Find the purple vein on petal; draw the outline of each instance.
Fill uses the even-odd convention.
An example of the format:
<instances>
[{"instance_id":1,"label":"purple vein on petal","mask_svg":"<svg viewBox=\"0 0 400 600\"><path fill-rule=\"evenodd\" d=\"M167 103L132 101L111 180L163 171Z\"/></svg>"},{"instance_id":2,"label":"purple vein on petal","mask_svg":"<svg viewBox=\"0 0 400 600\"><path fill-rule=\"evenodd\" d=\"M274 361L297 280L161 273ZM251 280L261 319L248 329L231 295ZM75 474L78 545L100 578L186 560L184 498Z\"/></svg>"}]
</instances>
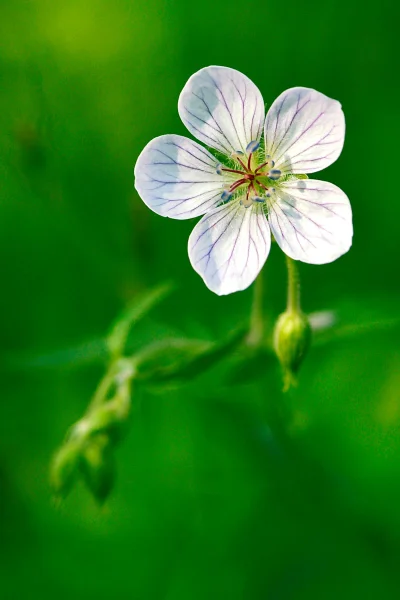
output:
<instances>
[{"instance_id":1,"label":"purple vein on petal","mask_svg":"<svg viewBox=\"0 0 400 600\"><path fill-rule=\"evenodd\" d=\"M280 140L276 148L273 149L273 153L275 154L282 143L285 139L288 132L292 126L293 122L303 109L310 101L310 99L307 99L301 107L299 108L300 99L301 97L300 92L298 95L296 109L294 115L293 115L291 120Z\"/></svg>"},{"instance_id":2,"label":"purple vein on petal","mask_svg":"<svg viewBox=\"0 0 400 600\"><path fill-rule=\"evenodd\" d=\"M302 136L306 134L325 113L324 112L324 111L319 114L309 126L292 142L280 155L280 156L275 158L276 163L278 163L282 156L295 144L300 140Z\"/></svg>"},{"instance_id":3,"label":"purple vein on petal","mask_svg":"<svg viewBox=\"0 0 400 600\"><path fill-rule=\"evenodd\" d=\"M226 109L230 117L237 138L239 143L240 148L245 152L245 148L243 148L239 137L233 117L233 116L229 108L226 100L224 95L222 91L218 85L209 73L208 74L208 75L213 83L220 94Z\"/></svg>"},{"instance_id":4,"label":"purple vein on petal","mask_svg":"<svg viewBox=\"0 0 400 600\"><path fill-rule=\"evenodd\" d=\"M179 145L174 142L166 142L166 145L170 145L177 148L193 157L195 159L210 167L214 167L216 163L216 161L212 162L212 160L211 159L203 149L200 150L200 147L196 149L201 151L204 156L209 159L209 162L206 162L206 161L187 149Z\"/></svg>"}]
</instances>

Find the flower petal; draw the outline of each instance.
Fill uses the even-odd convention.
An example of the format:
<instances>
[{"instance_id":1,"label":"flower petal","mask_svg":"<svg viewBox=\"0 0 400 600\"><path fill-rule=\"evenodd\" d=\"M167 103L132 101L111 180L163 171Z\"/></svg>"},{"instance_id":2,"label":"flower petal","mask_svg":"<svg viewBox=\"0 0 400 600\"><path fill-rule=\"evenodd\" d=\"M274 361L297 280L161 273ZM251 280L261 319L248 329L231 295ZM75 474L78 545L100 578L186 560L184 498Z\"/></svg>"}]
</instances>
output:
<instances>
[{"instance_id":1,"label":"flower petal","mask_svg":"<svg viewBox=\"0 0 400 600\"><path fill-rule=\"evenodd\" d=\"M270 204L268 219L273 234L281 249L291 258L314 264L322 264L331 262L348 251L351 246L353 232L351 207L348 198L341 189L331 183L309 179L307 180L291 180L277 188L277 198Z\"/></svg>"},{"instance_id":2,"label":"flower petal","mask_svg":"<svg viewBox=\"0 0 400 600\"><path fill-rule=\"evenodd\" d=\"M258 205L246 209L237 199L215 209L203 217L195 227L190 236L188 246L189 256L192 266L204 280L209 289L219 295L223 295L242 290L246 288L254 281L262 267L269 253L271 242L270 230L262 207Z\"/></svg>"},{"instance_id":3,"label":"flower petal","mask_svg":"<svg viewBox=\"0 0 400 600\"><path fill-rule=\"evenodd\" d=\"M178 106L179 114L184 124L193 135L207 145L227 155L237 151L246 152L247 145L253 141L259 141L262 131L265 116L263 99L259 90L250 79L238 71L225 67L211 66L202 69L190 77L179 97Z\"/></svg>"},{"instance_id":4,"label":"flower petal","mask_svg":"<svg viewBox=\"0 0 400 600\"><path fill-rule=\"evenodd\" d=\"M144 149L140 155L135 166L135 186L139 194L148 207L160 215L177 219L186 219L202 215L219 204L226 180L222 175L217 174L218 161L204 148L190 139L177 135L163 135L152 140Z\"/></svg>"},{"instance_id":5,"label":"flower petal","mask_svg":"<svg viewBox=\"0 0 400 600\"><path fill-rule=\"evenodd\" d=\"M296 87L283 92L275 101L268 112L265 124L265 135L266 153L271 155L277 168L286 173L310 173L318 171L332 164L339 156L343 147L345 131L345 122L340 103L312 89L300 87Z\"/></svg>"}]
</instances>

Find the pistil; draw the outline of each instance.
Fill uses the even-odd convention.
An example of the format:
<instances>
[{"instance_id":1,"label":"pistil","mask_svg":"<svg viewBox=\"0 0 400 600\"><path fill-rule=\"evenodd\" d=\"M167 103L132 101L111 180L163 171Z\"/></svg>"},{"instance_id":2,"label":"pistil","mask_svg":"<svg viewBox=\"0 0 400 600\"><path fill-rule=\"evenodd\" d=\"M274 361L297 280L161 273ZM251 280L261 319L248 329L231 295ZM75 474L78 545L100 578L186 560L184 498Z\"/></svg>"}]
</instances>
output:
<instances>
[{"instance_id":1,"label":"pistil","mask_svg":"<svg viewBox=\"0 0 400 600\"><path fill-rule=\"evenodd\" d=\"M276 190L267 186L268 180L277 181L280 177L282 172L278 169L274 169L275 164L269 155L265 156L266 160L254 169L252 167L252 162L253 154L259 147L259 142L253 141L247 145L245 154L240 151L232 153L232 157L239 163L243 170L239 169L224 168L221 163L217 165L216 172L221 175L225 172L241 176L222 192L222 200L229 200L232 196L234 191L240 187L247 184L246 197L241 199L240 203L246 207L250 207L254 202L261 203ZM266 194L259 195L258 190L264 190ZM263 182L264 177L267 181ZM246 162L246 156L247 154L247 165Z\"/></svg>"}]
</instances>

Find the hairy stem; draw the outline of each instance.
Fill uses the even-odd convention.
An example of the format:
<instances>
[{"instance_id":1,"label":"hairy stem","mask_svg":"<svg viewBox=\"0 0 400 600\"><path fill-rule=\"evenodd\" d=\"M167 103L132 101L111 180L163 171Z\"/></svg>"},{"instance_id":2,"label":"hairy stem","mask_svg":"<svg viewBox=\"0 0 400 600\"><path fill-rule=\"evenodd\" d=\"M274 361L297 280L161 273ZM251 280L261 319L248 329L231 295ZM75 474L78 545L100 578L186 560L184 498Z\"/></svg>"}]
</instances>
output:
<instances>
[{"instance_id":1,"label":"hairy stem","mask_svg":"<svg viewBox=\"0 0 400 600\"><path fill-rule=\"evenodd\" d=\"M287 308L287 312L300 312L300 281L298 267L297 262L290 258L291 257L286 256L286 261L288 272L288 285Z\"/></svg>"},{"instance_id":2,"label":"hairy stem","mask_svg":"<svg viewBox=\"0 0 400 600\"><path fill-rule=\"evenodd\" d=\"M263 274L261 271L255 281L253 289L253 299L251 312L249 333L247 339L248 345L257 346L261 344L264 334L263 298L264 293Z\"/></svg>"}]
</instances>

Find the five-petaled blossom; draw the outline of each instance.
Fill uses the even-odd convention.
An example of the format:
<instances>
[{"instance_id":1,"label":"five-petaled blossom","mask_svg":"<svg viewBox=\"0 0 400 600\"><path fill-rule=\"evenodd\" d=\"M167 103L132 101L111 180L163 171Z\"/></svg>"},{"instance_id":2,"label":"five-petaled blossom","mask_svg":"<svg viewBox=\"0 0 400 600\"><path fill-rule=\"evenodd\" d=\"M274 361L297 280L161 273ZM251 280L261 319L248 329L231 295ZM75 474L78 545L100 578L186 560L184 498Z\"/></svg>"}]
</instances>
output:
<instances>
[{"instance_id":1,"label":"five-petaled blossom","mask_svg":"<svg viewBox=\"0 0 400 600\"><path fill-rule=\"evenodd\" d=\"M215 155L194 141L178 135L163 135L154 139L144 148L135 165L135 187L143 200L156 214L177 219L185 219L204 215L194 228L189 239L188 248L191 264L212 291L222 295L245 289L255 280L268 255L271 243L271 232L282 250L293 259L315 264L329 263L349 250L353 233L351 208L347 196L334 184L307 178L306 174L318 171L328 166L339 157L344 143L345 123L340 103L312 89L296 87L283 92L271 106L265 119L263 98L255 84L243 74L231 68L212 66L202 69L189 78L179 98L178 109L181 119L193 136L215 151ZM260 142L264 130L264 149Z\"/></svg>"}]
</instances>

